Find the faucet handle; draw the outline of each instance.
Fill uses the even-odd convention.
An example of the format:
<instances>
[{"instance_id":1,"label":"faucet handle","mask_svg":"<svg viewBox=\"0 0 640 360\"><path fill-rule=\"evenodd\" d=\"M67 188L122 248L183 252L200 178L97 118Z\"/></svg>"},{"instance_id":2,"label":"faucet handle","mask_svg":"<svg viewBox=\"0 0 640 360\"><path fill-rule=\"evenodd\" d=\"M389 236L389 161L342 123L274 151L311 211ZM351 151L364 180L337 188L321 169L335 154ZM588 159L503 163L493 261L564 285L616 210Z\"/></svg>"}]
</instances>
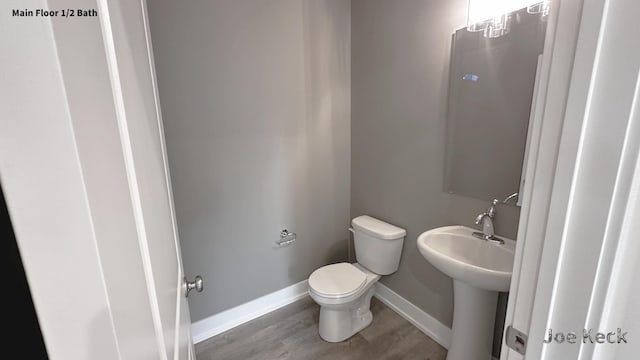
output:
<instances>
[{"instance_id":1,"label":"faucet handle","mask_svg":"<svg viewBox=\"0 0 640 360\"><path fill-rule=\"evenodd\" d=\"M517 192L515 192L507 197L501 202L507 204L510 200L514 199L517 199L519 197L519 193Z\"/></svg>"},{"instance_id":2,"label":"faucet handle","mask_svg":"<svg viewBox=\"0 0 640 360\"><path fill-rule=\"evenodd\" d=\"M499 202L499 200L497 199L493 199L492 204L488 209L486 213L490 218L493 218L495 216L496 212L496 206Z\"/></svg>"}]
</instances>

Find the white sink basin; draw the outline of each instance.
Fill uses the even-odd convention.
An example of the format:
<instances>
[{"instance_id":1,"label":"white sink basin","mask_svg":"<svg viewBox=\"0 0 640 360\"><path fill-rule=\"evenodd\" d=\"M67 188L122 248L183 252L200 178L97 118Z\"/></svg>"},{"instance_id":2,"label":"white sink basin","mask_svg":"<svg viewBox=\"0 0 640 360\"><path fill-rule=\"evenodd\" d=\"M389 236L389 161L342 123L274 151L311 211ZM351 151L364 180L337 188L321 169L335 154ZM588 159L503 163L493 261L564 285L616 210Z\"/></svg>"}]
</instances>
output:
<instances>
[{"instance_id":1,"label":"white sink basin","mask_svg":"<svg viewBox=\"0 0 640 360\"><path fill-rule=\"evenodd\" d=\"M418 249L428 262L454 280L454 308L451 343L446 360L491 359L494 326L498 294L509 290L515 250L515 241L503 237L504 245L474 237L472 233L478 231L464 226L448 226L434 229L422 233L417 240Z\"/></svg>"},{"instance_id":2,"label":"white sink basin","mask_svg":"<svg viewBox=\"0 0 640 360\"><path fill-rule=\"evenodd\" d=\"M515 241L501 237L505 243L501 244L486 241L472 236L476 230L463 226L448 226L430 230L419 235L417 243L420 253L435 267L452 278L466 283L475 287L486 290L505 292L509 290L515 250Z\"/></svg>"}]
</instances>

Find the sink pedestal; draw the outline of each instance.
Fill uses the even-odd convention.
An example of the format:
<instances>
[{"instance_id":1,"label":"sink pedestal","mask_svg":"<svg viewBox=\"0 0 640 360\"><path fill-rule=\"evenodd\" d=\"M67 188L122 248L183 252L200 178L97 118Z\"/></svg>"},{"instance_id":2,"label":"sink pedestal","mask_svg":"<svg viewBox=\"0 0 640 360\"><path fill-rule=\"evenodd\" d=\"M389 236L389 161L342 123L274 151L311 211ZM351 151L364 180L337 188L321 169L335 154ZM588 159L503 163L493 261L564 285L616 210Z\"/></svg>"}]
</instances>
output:
<instances>
[{"instance_id":1,"label":"sink pedestal","mask_svg":"<svg viewBox=\"0 0 640 360\"><path fill-rule=\"evenodd\" d=\"M446 226L424 232L417 238L418 250L432 265L454 280L454 308L451 344L448 353L447 360L491 360L496 309L499 291L509 291L515 251L515 241L503 238L505 244L499 244L479 239L473 236L474 229L462 226Z\"/></svg>"},{"instance_id":2,"label":"sink pedestal","mask_svg":"<svg viewBox=\"0 0 640 360\"><path fill-rule=\"evenodd\" d=\"M448 351L447 360L490 360L492 356L492 351L495 317L499 292L480 289L454 279L454 308L451 345Z\"/></svg>"}]
</instances>

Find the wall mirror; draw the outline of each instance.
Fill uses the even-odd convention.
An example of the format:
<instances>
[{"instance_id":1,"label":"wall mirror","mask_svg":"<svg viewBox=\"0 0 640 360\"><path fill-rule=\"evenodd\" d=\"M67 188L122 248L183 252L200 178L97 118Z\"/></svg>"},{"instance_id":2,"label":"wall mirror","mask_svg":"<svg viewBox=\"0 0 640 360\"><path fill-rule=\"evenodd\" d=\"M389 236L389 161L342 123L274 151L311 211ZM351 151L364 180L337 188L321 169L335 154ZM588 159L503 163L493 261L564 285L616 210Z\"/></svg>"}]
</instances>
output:
<instances>
[{"instance_id":1,"label":"wall mirror","mask_svg":"<svg viewBox=\"0 0 640 360\"><path fill-rule=\"evenodd\" d=\"M453 35L448 99L445 183L445 192L486 200L500 199L519 191L522 184L524 159L539 57L543 50L547 14L530 7L521 9L483 23L471 25L456 31Z\"/></svg>"}]
</instances>

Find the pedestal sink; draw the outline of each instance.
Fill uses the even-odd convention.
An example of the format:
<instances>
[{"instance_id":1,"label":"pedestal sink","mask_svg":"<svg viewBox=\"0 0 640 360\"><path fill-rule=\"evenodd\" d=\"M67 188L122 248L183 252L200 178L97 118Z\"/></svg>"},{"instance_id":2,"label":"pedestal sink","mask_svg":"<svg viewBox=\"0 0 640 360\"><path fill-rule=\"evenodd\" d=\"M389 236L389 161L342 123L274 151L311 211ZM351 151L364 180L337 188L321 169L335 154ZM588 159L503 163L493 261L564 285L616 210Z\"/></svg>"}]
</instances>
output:
<instances>
[{"instance_id":1,"label":"pedestal sink","mask_svg":"<svg viewBox=\"0 0 640 360\"><path fill-rule=\"evenodd\" d=\"M504 244L488 241L474 237L472 233L478 230L462 226L447 226L426 231L419 236L417 242L419 251L431 264L454 280L454 309L451 344L446 360L491 360L491 354L498 293L509 291L515 250L515 241L503 238Z\"/></svg>"}]
</instances>

